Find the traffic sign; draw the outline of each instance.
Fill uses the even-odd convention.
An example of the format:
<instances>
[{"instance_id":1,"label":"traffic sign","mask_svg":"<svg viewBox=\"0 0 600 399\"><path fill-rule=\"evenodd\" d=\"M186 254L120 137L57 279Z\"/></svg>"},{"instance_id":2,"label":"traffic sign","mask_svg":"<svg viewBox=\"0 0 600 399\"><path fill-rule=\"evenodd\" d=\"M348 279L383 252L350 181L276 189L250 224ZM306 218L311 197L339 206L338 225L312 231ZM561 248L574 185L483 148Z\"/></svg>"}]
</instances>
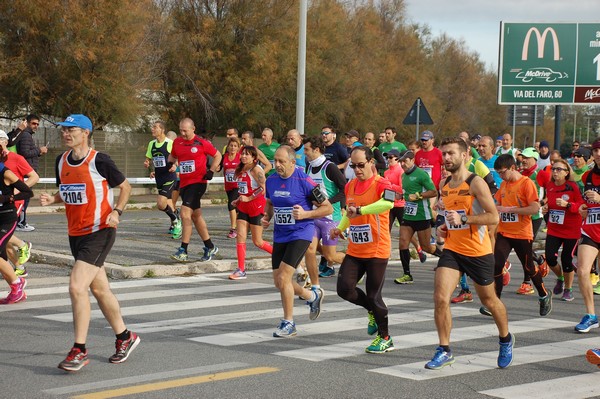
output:
<instances>
[{"instance_id":1,"label":"traffic sign","mask_svg":"<svg viewBox=\"0 0 600 399\"><path fill-rule=\"evenodd\" d=\"M600 103L600 23L510 23L501 22L498 104L588 104Z\"/></svg>"},{"instance_id":2,"label":"traffic sign","mask_svg":"<svg viewBox=\"0 0 600 399\"><path fill-rule=\"evenodd\" d=\"M510 126L542 126L544 123L544 106L542 105L535 106L531 105L512 105L507 108L507 124Z\"/></svg>"},{"instance_id":3,"label":"traffic sign","mask_svg":"<svg viewBox=\"0 0 600 399\"><path fill-rule=\"evenodd\" d=\"M418 97L415 101L413 105L404 119L403 122L404 125L417 125L419 124L432 125L433 121L425 106L420 97Z\"/></svg>"}]
</instances>

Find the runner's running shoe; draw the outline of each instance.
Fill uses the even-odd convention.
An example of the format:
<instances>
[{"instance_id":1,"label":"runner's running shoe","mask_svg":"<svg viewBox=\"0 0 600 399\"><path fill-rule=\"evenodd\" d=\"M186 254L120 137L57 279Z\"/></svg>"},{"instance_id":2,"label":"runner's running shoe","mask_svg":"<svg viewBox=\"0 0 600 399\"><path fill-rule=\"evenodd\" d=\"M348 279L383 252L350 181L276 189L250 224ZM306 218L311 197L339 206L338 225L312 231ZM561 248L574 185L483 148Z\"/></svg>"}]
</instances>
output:
<instances>
[{"instance_id":1,"label":"runner's running shoe","mask_svg":"<svg viewBox=\"0 0 600 399\"><path fill-rule=\"evenodd\" d=\"M369 346L365 350L365 352L375 354L382 354L391 351L395 350L392 339L389 335L387 338L383 338L379 335L378 335Z\"/></svg>"},{"instance_id":2,"label":"runner's running shoe","mask_svg":"<svg viewBox=\"0 0 600 399\"><path fill-rule=\"evenodd\" d=\"M335 275L335 269L334 267L326 266L325 270L324 271L319 273L319 277L328 278L326 277L331 277Z\"/></svg>"},{"instance_id":3,"label":"runner's running shoe","mask_svg":"<svg viewBox=\"0 0 600 399\"><path fill-rule=\"evenodd\" d=\"M569 302L574 300L573 290L571 289L565 289L561 298L562 301L566 301Z\"/></svg>"},{"instance_id":4,"label":"runner's running shoe","mask_svg":"<svg viewBox=\"0 0 600 399\"><path fill-rule=\"evenodd\" d=\"M180 247L179 247L175 254L171 255L171 258L181 262L185 262L188 261L188 254L184 248Z\"/></svg>"},{"instance_id":5,"label":"runner's running shoe","mask_svg":"<svg viewBox=\"0 0 600 399\"><path fill-rule=\"evenodd\" d=\"M232 239L237 237L237 232L235 228L231 228L229 231L228 235L227 233L227 238Z\"/></svg>"},{"instance_id":6,"label":"runner's running shoe","mask_svg":"<svg viewBox=\"0 0 600 399\"><path fill-rule=\"evenodd\" d=\"M507 286L510 283L511 277L509 272L512 266L511 262L507 260L504 266L503 271L502 280L503 278L503 286Z\"/></svg>"},{"instance_id":7,"label":"runner's running shoe","mask_svg":"<svg viewBox=\"0 0 600 399\"><path fill-rule=\"evenodd\" d=\"M394 282L397 284L413 284L414 280L412 276L409 274L404 274L403 276L395 279Z\"/></svg>"},{"instance_id":8,"label":"runner's running shoe","mask_svg":"<svg viewBox=\"0 0 600 399\"><path fill-rule=\"evenodd\" d=\"M26 268L24 266L20 266L15 269L15 275L18 277L28 277L28 273Z\"/></svg>"},{"instance_id":9,"label":"runner's running shoe","mask_svg":"<svg viewBox=\"0 0 600 399\"><path fill-rule=\"evenodd\" d=\"M273 337L289 338L294 336L298 334L296 328L295 323L284 320L281 320L281 321L278 327L274 333L273 331Z\"/></svg>"},{"instance_id":10,"label":"runner's running shoe","mask_svg":"<svg viewBox=\"0 0 600 399\"><path fill-rule=\"evenodd\" d=\"M17 303L26 299L27 296L24 290L27 284L26 278L20 278L19 282L9 285L11 289L7 297L0 300L0 304L10 304Z\"/></svg>"},{"instance_id":11,"label":"runner's running shoe","mask_svg":"<svg viewBox=\"0 0 600 399\"><path fill-rule=\"evenodd\" d=\"M18 264L21 265L25 264L30 258L30 252L32 247L32 243L30 242L25 242L25 244L17 249L18 259Z\"/></svg>"},{"instance_id":12,"label":"runner's running shoe","mask_svg":"<svg viewBox=\"0 0 600 399\"><path fill-rule=\"evenodd\" d=\"M594 295L600 295L600 285L598 285L592 289L594 290L593 291Z\"/></svg>"},{"instance_id":13,"label":"runner's running shoe","mask_svg":"<svg viewBox=\"0 0 600 399\"><path fill-rule=\"evenodd\" d=\"M130 338L125 340L121 340L117 339L115 343L116 353L109 358L109 362L114 363L121 363L126 361L133 350L137 347L141 340L138 335L133 332L130 332Z\"/></svg>"},{"instance_id":14,"label":"runner's running shoe","mask_svg":"<svg viewBox=\"0 0 600 399\"><path fill-rule=\"evenodd\" d=\"M547 291L547 295L539 298L540 316L546 316L551 313L552 309L552 296L553 296L552 292Z\"/></svg>"},{"instance_id":15,"label":"runner's running shoe","mask_svg":"<svg viewBox=\"0 0 600 399\"><path fill-rule=\"evenodd\" d=\"M499 344L500 348L499 349L499 353L497 361L498 368L505 368L511 365L513 361L513 350L515 339L514 335L511 333L509 333L510 337L510 341L506 343L500 342Z\"/></svg>"},{"instance_id":16,"label":"runner's running shoe","mask_svg":"<svg viewBox=\"0 0 600 399\"><path fill-rule=\"evenodd\" d=\"M309 305L310 310L309 319L311 320L315 320L319 317L321 309L321 307L324 297L324 293L323 289L319 288L311 290L316 293L316 298L315 300L311 302L307 302L308 307Z\"/></svg>"},{"instance_id":17,"label":"runner's running shoe","mask_svg":"<svg viewBox=\"0 0 600 399\"><path fill-rule=\"evenodd\" d=\"M217 254L219 250L218 247L215 246L211 249L210 249L206 247L203 248L203 255L200 260L204 262L205 261L209 261L211 260L213 256Z\"/></svg>"},{"instance_id":18,"label":"runner's running shoe","mask_svg":"<svg viewBox=\"0 0 600 399\"><path fill-rule=\"evenodd\" d=\"M598 318L594 315L586 314L584 316L579 324L575 326L575 331L582 333L586 333L590 331L590 329L599 327Z\"/></svg>"},{"instance_id":19,"label":"runner's running shoe","mask_svg":"<svg viewBox=\"0 0 600 399\"><path fill-rule=\"evenodd\" d=\"M171 235L172 233L172 239L180 239L182 235L182 223L180 219L177 219L177 220L173 226L172 225L172 230Z\"/></svg>"},{"instance_id":20,"label":"runner's running shoe","mask_svg":"<svg viewBox=\"0 0 600 399\"><path fill-rule=\"evenodd\" d=\"M321 255L321 259L319 265L319 273L321 273L325 271L328 267L328 262L326 258L322 256Z\"/></svg>"},{"instance_id":21,"label":"runner's running shoe","mask_svg":"<svg viewBox=\"0 0 600 399\"><path fill-rule=\"evenodd\" d=\"M600 276L599 278L598 274L592 272L591 274L590 272L590 278L592 285L592 286L596 286L600 280Z\"/></svg>"},{"instance_id":22,"label":"runner's running shoe","mask_svg":"<svg viewBox=\"0 0 600 399\"><path fill-rule=\"evenodd\" d=\"M418 256L421 263L423 263L427 260L427 256L425 252L423 251L418 251Z\"/></svg>"},{"instance_id":23,"label":"runner's running shoe","mask_svg":"<svg viewBox=\"0 0 600 399\"><path fill-rule=\"evenodd\" d=\"M368 312L368 326L367 331L368 335L374 335L378 330L378 326L375 319L373 312Z\"/></svg>"},{"instance_id":24,"label":"runner's running shoe","mask_svg":"<svg viewBox=\"0 0 600 399\"><path fill-rule=\"evenodd\" d=\"M534 294L535 291L531 283L523 282L519 288L520 289L517 289L516 293L522 295L529 295Z\"/></svg>"},{"instance_id":25,"label":"runner's running shoe","mask_svg":"<svg viewBox=\"0 0 600 399\"><path fill-rule=\"evenodd\" d=\"M490 310L486 307L485 306L481 306L479 310L480 314L487 316L492 316L492 314Z\"/></svg>"},{"instance_id":26,"label":"runner's running shoe","mask_svg":"<svg viewBox=\"0 0 600 399\"><path fill-rule=\"evenodd\" d=\"M596 365L600 368L600 348L595 348L597 349L589 349L586 353L586 358L589 363Z\"/></svg>"},{"instance_id":27,"label":"runner's running shoe","mask_svg":"<svg viewBox=\"0 0 600 399\"><path fill-rule=\"evenodd\" d=\"M471 292L463 290L461 290L459 294L454 298L451 299L451 303L468 303L473 302L473 296Z\"/></svg>"},{"instance_id":28,"label":"runner's running shoe","mask_svg":"<svg viewBox=\"0 0 600 399\"><path fill-rule=\"evenodd\" d=\"M238 267L234 272L229 275L229 279L232 280L240 280L248 278L245 271L241 271Z\"/></svg>"},{"instance_id":29,"label":"runner's running shoe","mask_svg":"<svg viewBox=\"0 0 600 399\"><path fill-rule=\"evenodd\" d=\"M63 361L59 363L58 368L62 369L66 371L73 372L78 371L86 365L89 364L88 352L81 352L81 350L77 348L72 348L67 356Z\"/></svg>"},{"instance_id":30,"label":"runner's running shoe","mask_svg":"<svg viewBox=\"0 0 600 399\"><path fill-rule=\"evenodd\" d=\"M553 289L553 293L556 295L559 295L563 293L564 287L564 280L557 279L556 282L556 283Z\"/></svg>"},{"instance_id":31,"label":"runner's running shoe","mask_svg":"<svg viewBox=\"0 0 600 399\"><path fill-rule=\"evenodd\" d=\"M438 370L446 366L453 364L455 360L451 352L446 352L441 346L436 349L436 352L433 357L432 360L425 364L425 368L433 370Z\"/></svg>"}]
</instances>

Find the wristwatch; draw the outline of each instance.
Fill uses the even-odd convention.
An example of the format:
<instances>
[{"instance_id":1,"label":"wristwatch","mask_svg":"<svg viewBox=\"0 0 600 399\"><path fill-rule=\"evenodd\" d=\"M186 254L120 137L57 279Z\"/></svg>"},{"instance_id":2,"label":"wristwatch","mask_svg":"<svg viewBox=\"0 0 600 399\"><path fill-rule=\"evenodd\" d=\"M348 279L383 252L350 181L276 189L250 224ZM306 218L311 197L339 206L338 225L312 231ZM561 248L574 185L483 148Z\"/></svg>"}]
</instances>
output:
<instances>
[{"instance_id":1,"label":"wristwatch","mask_svg":"<svg viewBox=\"0 0 600 399\"><path fill-rule=\"evenodd\" d=\"M467 215L462 215L461 218L461 222L463 225L467 224L468 219Z\"/></svg>"}]
</instances>

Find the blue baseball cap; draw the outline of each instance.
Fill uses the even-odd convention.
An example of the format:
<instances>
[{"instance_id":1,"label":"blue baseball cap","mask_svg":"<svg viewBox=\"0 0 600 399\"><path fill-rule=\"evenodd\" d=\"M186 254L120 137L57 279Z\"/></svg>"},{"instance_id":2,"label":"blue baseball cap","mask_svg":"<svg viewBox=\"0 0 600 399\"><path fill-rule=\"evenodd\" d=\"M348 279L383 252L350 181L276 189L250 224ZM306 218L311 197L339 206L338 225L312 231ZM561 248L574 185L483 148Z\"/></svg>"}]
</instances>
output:
<instances>
[{"instance_id":1,"label":"blue baseball cap","mask_svg":"<svg viewBox=\"0 0 600 399\"><path fill-rule=\"evenodd\" d=\"M91 120L86 116L82 114L71 114L66 118L64 122L59 122L56 124L60 126L71 127L79 127L83 129L89 130L91 132L93 128Z\"/></svg>"},{"instance_id":2,"label":"blue baseball cap","mask_svg":"<svg viewBox=\"0 0 600 399\"><path fill-rule=\"evenodd\" d=\"M421 132L421 140L427 141L432 139L434 138L434 134L430 131L428 130Z\"/></svg>"}]
</instances>

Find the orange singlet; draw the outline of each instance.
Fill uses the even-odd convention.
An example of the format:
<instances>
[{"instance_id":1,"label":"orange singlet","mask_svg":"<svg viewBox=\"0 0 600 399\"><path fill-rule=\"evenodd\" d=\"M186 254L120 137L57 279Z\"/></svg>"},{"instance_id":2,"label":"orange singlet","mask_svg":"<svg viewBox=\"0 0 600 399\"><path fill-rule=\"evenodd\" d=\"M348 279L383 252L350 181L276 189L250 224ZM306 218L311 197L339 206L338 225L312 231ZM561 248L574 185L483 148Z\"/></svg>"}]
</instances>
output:
<instances>
[{"instance_id":1,"label":"orange singlet","mask_svg":"<svg viewBox=\"0 0 600 399\"><path fill-rule=\"evenodd\" d=\"M444 248L465 256L481 257L492 253L491 242L488 233L487 225L467 225L451 226L446 222L448 228L448 232ZM448 182L442 187L441 194L445 208L449 210L457 211L460 215L475 215L483 213L483 209L479 203L470 193L470 181L476 176L473 174L456 188L451 188Z\"/></svg>"}]
</instances>

